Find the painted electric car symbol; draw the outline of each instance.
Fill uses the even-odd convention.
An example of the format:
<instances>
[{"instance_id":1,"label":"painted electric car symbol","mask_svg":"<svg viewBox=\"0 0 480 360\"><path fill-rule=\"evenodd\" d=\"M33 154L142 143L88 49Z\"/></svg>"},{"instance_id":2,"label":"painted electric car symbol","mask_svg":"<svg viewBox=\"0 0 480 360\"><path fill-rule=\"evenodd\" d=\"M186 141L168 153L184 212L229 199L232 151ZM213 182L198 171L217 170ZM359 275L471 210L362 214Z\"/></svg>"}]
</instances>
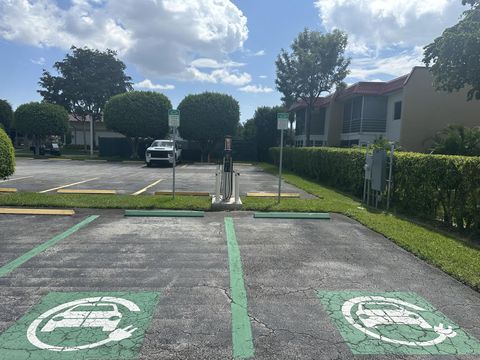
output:
<instances>
[{"instance_id":1,"label":"painted electric car symbol","mask_svg":"<svg viewBox=\"0 0 480 360\"><path fill-rule=\"evenodd\" d=\"M416 347L434 346L443 342L448 338L458 336L451 326L446 326L441 323L432 327L419 313L428 311L427 310L414 304L395 298L379 296L359 296L346 301L344 303L341 310L346 321L356 329L373 338L390 343ZM403 335L400 332L399 338L391 338L394 332L390 331L386 334L382 333L382 329L385 325L394 326L401 326L418 327L432 334L432 340L416 340L418 339L405 340Z\"/></svg>"},{"instance_id":2,"label":"painted electric car symbol","mask_svg":"<svg viewBox=\"0 0 480 360\"><path fill-rule=\"evenodd\" d=\"M414 312L408 310L404 307L390 302L370 302L368 303L360 303L358 306L357 315L364 325L368 328L374 328L380 325L402 324L405 325L419 326L423 329L432 329L432 326L420 315ZM422 311L426 311L423 308Z\"/></svg>"},{"instance_id":3,"label":"painted electric car symbol","mask_svg":"<svg viewBox=\"0 0 480 360\"><path fill-rule=\"evenodd\" d=\"M58 328L100 327L105 332L110 332L116 329L123 315L119 312L116 304L106 303L95 303L91 304L82 304L74 306L52 317L41 330L41 332L51 332Z\"/></svg>"},{"instance_id":4,"label":"painted electric car symbol","mask_svg":"<svg viewBox=\"0 0 480 360\"><path fill-rule=\"evenodd\" d=\"M69 352L96 348L112 342L118 342L131 337L137 329L133 324L122 328L116 328L122 319L122 315L118 307L119 305L131 312L141 312L140 308L133 302L119 297L104 296L79 299L59 305L45 312L36 318L29 326L27 330L27 338L31 344L40 349L61 352ZM92 336L93 342L91 343L71 346L62 346L49 344L45 342L38 336L37 332L42 333L50 333L60 328L70 328L70 331L91 331L92 328L101 328L103 332L108 333L101 336L96 335ZM46 323L43 327L40 325L46 321Z\"/></svg>"}]
</instances>

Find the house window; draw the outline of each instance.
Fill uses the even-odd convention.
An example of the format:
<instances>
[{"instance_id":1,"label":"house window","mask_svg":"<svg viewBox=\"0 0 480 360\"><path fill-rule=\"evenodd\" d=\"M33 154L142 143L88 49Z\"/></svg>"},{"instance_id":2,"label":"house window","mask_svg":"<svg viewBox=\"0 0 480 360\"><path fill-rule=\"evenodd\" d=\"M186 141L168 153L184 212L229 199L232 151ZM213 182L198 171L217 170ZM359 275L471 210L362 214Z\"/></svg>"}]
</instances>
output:
<instances>
[{"instance_id":1,"label":"house window","mask_svg":"<svg viewBox=\"0 0 480 360\"><path fill-rule=\"evenodd\" d=\"M399 102L395 102L394 107L394 120L398 120L401 119L402 113L402 101L397 101Z\"/></svg>"}]
</instances>

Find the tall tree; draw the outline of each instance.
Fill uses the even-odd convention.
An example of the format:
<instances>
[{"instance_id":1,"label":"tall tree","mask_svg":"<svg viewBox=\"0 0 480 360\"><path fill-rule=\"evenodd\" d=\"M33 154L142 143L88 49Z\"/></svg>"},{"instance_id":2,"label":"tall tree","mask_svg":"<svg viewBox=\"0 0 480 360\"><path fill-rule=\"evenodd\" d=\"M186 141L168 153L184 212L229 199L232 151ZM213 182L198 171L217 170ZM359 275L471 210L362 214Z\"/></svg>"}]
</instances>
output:
<instances>
[{"instance_id":1,"label":"tall tree","mask_svg":"<svg viewBox=\"0 0 480 360\"><path fill-rule=\"evenodd\" d=\"M132 149L132 158L138 157L138 138L154 137L158 139L164 138L168 133L168 110L172 108L170 100L163 94L152 92L136 91L126 93L117 95L111 98L107 103L105 107L104 121L107 127L124 135L131 139Z\"/></svg>"},{"instance_id":2,"label":"tall tree","mask_svg":"<svg viewBox=\"0 0 480 360\"><path fill-rule=\"evenodd\" d=\"M331 33L324 34L306 29L297 36L291 46L291 54L282 49L276 60L277 75L276 84L277 88L283 95L282 99L287 106L295 101L303 100L307 106L307 114L305 124L306 146L309 146L310 138L311 120L314 104L323 93L331 91L333 87L341 83L348 74L348 67L351 59L344 57L345 50L348 40L347 35L339 30L335 30Z\"/></svg>"},{"instance_id":3,"label":"tall tree","mask_svg":"<svg viewBox=\"0 0 480 360\"><path fill-rule=\"evenodd\" d=\"M3 127L7 134L10 128L10 127L13 120L13 111L11 106L8 102L8 101L0 99L0 127Z\"/></svg>"},{"instance_id":4,"label":"tall tree","mask_svg":"<svg viewBox=\"0 0 480 360\"><path fill-rule=\"evenodd\" d=\"M71 53L67 54L63 60L55 63L53 67L59 74L54 76L44 69L39 85L43 89L38 91L43 98L45 102L61 105L78 120L83 122L83 133L85 150L86 152L86 124L87 116L91 116L93 122L101 120L106 102L113 96L122 93L132 90L131 78L125 74L126 65L116 57L117 53L109 49L103 52L85 47L79 48L72 46Z\"/></svg>"},{"instance_id":5,"label":"tall tree","mask_svg":"<svg viewBox=\"0 0 480 360\"><path fill-rule=\"evenodd\" d=\"M14 117L14 126L17 131L30 137L33 141L35 148L35 152L38 156L40 145L44 142L46 137L54 135L64 135L67 129L68 123L68 115L65 109L61 106L47 103L43 103L31 102L20 106L16 109Z\"/></svg>"},{"instance_id":6,"label":"tall tree","mask_svg":"<svg viewBox=\"0 0 480 360\"><path fill-rule=\"evenodd\" d=\"M257 153L259 161L269 161L269 148L279 146L280 142L280 131L277 130L277 114L280 112L285 112L285 108L277 106L275 107L260 107L256 109L253 120L255 127L255 134L257 145Z\"/></svg>"},{"instance_id":7,"label":"tall tree","mask_svg":"<svg viewBox=\"0 0 480 360\"><path fill-rule=\"evenodd\" d=\"M469 101L473 99L480 100L480 8L478 0L462 0L463 5L470 5L472 8L464 12L459 22L455 25L445 30L442 35L434 40L435 41L425 47L424 57L423 61L430 70L433 75L436 89L450 92L457 91L466 87L468 88L467 99Z\"/></svg>"},{"instance_id":8,"label":"tall tree","mask_svg":"<svg viewBox=\"0 0 480 360\"><path fill-rule=\"evenodd\" d=\"M212 151L217 143L223 140L226 135L234 136L239 121L240 115L239 104L232 96L220 93L204 92L204 93L186 96L181 102L178 107L180 111L181 118L179 130L181 136L188 140L199 141L202 153L202 162L207 154L209 160Z\"/></svg>"}]
</instances>

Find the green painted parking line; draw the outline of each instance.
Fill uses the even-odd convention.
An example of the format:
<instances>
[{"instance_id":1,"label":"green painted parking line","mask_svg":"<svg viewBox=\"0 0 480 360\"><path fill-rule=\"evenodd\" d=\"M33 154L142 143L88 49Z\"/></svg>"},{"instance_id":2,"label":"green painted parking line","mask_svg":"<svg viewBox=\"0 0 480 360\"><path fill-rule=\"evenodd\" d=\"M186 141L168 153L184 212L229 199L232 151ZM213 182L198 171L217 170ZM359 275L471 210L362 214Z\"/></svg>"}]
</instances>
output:
<instances>
[{"instance_id":1,"label":"green painted parking line","mask_svg":"<svg viewBox=\"0 0 480 360\"><path fill-rule=\"evenodd\" d=\"M254 214L254 218L260 218L283 219L330 219L330 214L326 213L303 213L281 212L257 212Z\"/></svg>"},{"instance_id":2,"label":"green painted parking line","mask_svg":"<svg viewBox=\"0 0 480 360\"><path fill-rule=\"evenodd\" d=\"M317 291L318 297L353 353L361 355L389 354L414 355L455 355L480 354L480 342L463 330L425 300L414 293L396 292L379 293L375 292L331 292Z\"/></svg>"},{"instance_id":3,"label":"green painted parking line","mask_svg":"<svg viewBox=\"0 0 480 360\"><path fill-rule=\"evenodd\" d=\"M60 234L47 241L36 247L14 260L10 262L0 268L0 277L1 277L7 274L24 263L45 250L51 247L60 241L66 238L77 231L90 223L95 220L100 216L96 215L92 215Z\"/></svg>"},{"instance_id":4,"label":"green painted parking line","mask_svg":"<svg viewBox=\"0 0 480 360\"><path fill-rule=\"evenodd\" d=\"M254 349L250 319L248 315L248 306L246 292L244 284L242 266L239 247L236 238L233 220L232 218L226 217L224 220L228 251L230 275L230 284L232 303L231 301L233 358L249 358L254 356Z\"/></svg>"},{"instance_id":5,"label":"green painted parking line","mask_svg":"<svg viewBox=\"0 0 480 360\"><path fill-rule=\"evenodd\" d=\"M125 210L125 216L138 217L204 217L205 215L203 211L185 211L179 210L175 211L163 210L153 210L149 211L145 210Z\"/></svg>"},{"instance_id":6,"label":"green painted parking line","mask_svg":"<svg viewBox=\"0 0 480 360\"><path fill-rule=\"evenodd\" d=\"M139 352L159 298L159 294L155 292L77 292L67 293L51 292L44 297L41 302L32 309L0 336L0 360L63 360L112 359L136 359Z\"/></svg>"}]
</instances>

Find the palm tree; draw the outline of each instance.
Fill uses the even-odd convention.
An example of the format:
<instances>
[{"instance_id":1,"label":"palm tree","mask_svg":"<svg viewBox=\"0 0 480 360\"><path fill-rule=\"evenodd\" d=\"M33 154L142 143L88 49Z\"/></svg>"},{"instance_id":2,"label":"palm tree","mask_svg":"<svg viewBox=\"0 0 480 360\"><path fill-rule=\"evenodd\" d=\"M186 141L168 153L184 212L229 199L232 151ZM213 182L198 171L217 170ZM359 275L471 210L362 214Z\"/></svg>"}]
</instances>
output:
<instances>
[{"instance_id":1,"label":"palm tree","mask_svg":"<svg viewBox=\"0 0 480 360\"><path fill-rule=\"evenodd\" d=\"M469 128L459 124L452 124L437 133L433 139L432 153L440 154L453 155L476 156L480 156L480 127Z\"/></svg>"}]
</instances>

